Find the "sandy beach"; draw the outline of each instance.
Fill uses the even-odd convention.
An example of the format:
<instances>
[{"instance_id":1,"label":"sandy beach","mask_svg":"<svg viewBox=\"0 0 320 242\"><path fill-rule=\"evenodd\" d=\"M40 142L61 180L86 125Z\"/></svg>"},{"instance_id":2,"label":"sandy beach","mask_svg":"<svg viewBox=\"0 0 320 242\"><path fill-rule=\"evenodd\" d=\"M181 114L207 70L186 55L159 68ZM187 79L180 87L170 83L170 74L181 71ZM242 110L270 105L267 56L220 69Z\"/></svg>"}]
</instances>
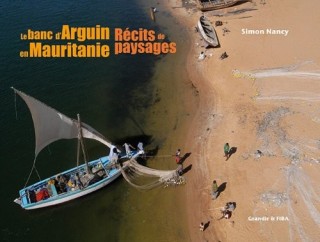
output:
<instances>
[{"instance_id":1,"label":"sandy beach","mask_svg":"<svg viewBox=\"0 0 320 242\"><path fill-rule=\"evenodd\" d=\"M187 74L192 83L192 87L199 96L199 102L192 115L192 120L185 129L183 148L193 154L185 161L185 166L192 165L192 169L185 175L188 181L184 189L187 202L189 233L192 241L281 241L318 241L320 237L320 195L319 184L320 159L319 155L320 141L320 111L318 106L320 99L320 54L318 44L320 18L316 12L320 4L315 0L303 3L296 0L279 2L272 0L247 2L226 9L204 12L214 26L215 21L222 21L223 25L215 27L221 47L206 49L200 34L194 30L201 13L192 2L185 2L187 8L182 8L181 1L169 1L165 3L180 23L188 27L191 44L186 65ZM236 202L236 207L230 219L217 220L221 217L220 209L228 202ZM216 201L211 199L211 185L214 178L219 183L221 191ZM222 150L226 142L237 149L227 161ZM209 223L204 232L198 231L200 222ZM197 59L201 51L205 52L206 58L202 60ZM229 57L221 61L220 56L225 51Z\"/></svg>"}]
</instances>

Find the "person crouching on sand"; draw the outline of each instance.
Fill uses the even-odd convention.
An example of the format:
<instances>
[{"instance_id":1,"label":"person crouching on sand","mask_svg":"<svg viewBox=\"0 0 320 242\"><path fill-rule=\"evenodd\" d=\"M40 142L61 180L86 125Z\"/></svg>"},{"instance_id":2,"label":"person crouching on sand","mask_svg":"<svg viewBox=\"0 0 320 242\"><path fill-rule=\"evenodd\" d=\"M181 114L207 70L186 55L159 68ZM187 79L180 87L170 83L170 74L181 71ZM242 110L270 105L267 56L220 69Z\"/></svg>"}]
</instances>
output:
<instances>
[{"instance_id":1,"label":"person crouching on sand","mask_svg":"<svg viewBox=\"0 0 320 242\"><path fill-rule=\"evenodd\" d=\"M218 220L225 218L225 219L229 219L231 217L232 213L235 209L236 205L234 202L229 202L221 209L222 217Z\"/></svg>"}]
</instances>

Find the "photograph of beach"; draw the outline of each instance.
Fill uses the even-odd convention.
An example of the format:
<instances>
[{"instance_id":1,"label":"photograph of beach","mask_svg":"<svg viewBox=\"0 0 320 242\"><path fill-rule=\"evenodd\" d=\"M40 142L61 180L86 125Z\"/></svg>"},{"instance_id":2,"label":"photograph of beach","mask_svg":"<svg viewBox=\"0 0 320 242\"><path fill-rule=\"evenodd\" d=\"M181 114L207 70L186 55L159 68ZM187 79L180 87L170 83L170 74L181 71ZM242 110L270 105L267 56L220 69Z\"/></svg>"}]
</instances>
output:
<instances>
[{"instance_id":1,"label":"photograph of beach","mask_svg":"<svg viewBox=\"0 0 320 242\"><path fill-rule=\"evenodd\" d=\"M243 242L247 241L268 242L320 242L320 189L319 185L320 159L320 56L319 45L320 29L319 2L315 0L304 2L293 0L262 0L240 1L236 0L92 1L27 1L19 2L5 0L0 5L2 23L0 44L1 76L0 83L1 126L3 131L0 148L2 169L1 182L1 241L58 241L159 242ZM83 149L82 159L92 161L79 166L79 153ZM56 185L63 176L68 177L63 188ZM57 128L55 117L64 122L63 129ZM46 139L38 133L48 127ZM37 128L41 120L48 123Z\"/></svg>"}]
</instances>

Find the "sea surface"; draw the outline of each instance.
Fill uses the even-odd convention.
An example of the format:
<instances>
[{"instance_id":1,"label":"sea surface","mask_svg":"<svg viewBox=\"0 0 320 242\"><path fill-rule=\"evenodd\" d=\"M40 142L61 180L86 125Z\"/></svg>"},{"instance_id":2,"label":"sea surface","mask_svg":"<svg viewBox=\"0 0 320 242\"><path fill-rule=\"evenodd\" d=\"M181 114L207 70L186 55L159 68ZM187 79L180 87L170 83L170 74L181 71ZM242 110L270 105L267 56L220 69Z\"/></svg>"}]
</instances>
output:
<instances>
[{"instance_id":1,"label":"sea surface","mask_svg":"<svg viewBox=\"0 0 320 242\"><path fill-rule=\"evenodd\" d=\"M25 211L12 201L24 185L30 172L34 155L34 131L31 116L27 107L20 97L16 96L10 88L12 86L34 97L73 119L80 112L82 121L92 126L114 143L120 145L127 140L133 145L142 140L147 146L152 144L152 140L157 140L156 134L146 133L144 127L148 126L146 115L154 103L155 97L153 76L158 62L164 60L165 56L143 55L112 55L108 58L19 58L20 51L28 48L28 41L20 39L20 33L26 33L27 29L59 31L64 23L73 26L94 26L98 24L102 26L136 29L141 27L158 31L170 32L170 27L161 30L161 25L150 21L148 4L125 0L91 1L72 0L64 1L11 1L5 0L0 3L1 32L0 41L0 121L2 133L0 146L1 178L0 188L1 194L0 207L1 241L131 241L188 241L183 222L178 221L183 217L180 205L172 205L175 201L176 189L159 189L148 192L140 192L131 187L121 178L99 191L77 200L58 206L31 211ZM37 159L37 169L43 179L75 166L76 162L76 140L63 140L52 144L47 148L41 151ZM87 141L87 150L92 160L110 152L103 146L92 141ZM33 173L29 182L37 182L37 176ZM172 16L164 14L162 18L168 20Z\"/></svg>"}]
</instances>

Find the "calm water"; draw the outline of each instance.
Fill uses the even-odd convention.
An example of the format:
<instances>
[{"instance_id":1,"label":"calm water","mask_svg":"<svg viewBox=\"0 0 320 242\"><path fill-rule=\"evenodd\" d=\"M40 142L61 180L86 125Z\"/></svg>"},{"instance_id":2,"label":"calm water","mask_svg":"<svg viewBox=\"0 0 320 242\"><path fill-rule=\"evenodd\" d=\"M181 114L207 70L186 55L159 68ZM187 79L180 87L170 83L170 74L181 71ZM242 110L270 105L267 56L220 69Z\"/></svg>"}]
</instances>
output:
<instances>
[{"instance_id":1,"label":"calm water","mask_svg":"<svg viewBox=\"0 0 320 242\"><path fill-rule=\"evenodd\" d=\"M20 33L24 33L28 29L58 31L64 23L74 26L94 26L98 24L111 27L149 28L157 30L158 26L150 21L149 11L136 3L122 0L94 1L29 1L4 1L0 2L1 29L0 104L0 119L2 131L0 151L1 157L1 241L176 241L185 241L183 229L174 223L179 211L166 211L162 209L172 202L173 190L155 190L148 194L139 192L130 187L123 179L119 179L104 189L81 199L60 206L32 211L25 211L11 201L18 195L18 190L23 186L29 173L34 155L34 132L31 117L25 103L17 96L16 108L18 119L16 117L13 91L8 87L13 86L33 96L69 116L75 118L77 113L81 114L82 120L92 126L114 142L130 139L135 143L137 135L145 141L153 137L143 132L146 118L144 114L151 104L153 88L151 80L158 57L145 55L139 56L112 56L108 58L84 59L77 58L45 59L24 59L19 57L19 51L27 48L27 43L20 40ZM50 145L49 149L44 149L38 157L37 167L43 179L75 165L76 141L62 141ZM96 158L108 152L104 147L94 142L87 142L90 158ZM33 176L30 181L36 181L37 177Z\"/></svg>"}]
</instances>

